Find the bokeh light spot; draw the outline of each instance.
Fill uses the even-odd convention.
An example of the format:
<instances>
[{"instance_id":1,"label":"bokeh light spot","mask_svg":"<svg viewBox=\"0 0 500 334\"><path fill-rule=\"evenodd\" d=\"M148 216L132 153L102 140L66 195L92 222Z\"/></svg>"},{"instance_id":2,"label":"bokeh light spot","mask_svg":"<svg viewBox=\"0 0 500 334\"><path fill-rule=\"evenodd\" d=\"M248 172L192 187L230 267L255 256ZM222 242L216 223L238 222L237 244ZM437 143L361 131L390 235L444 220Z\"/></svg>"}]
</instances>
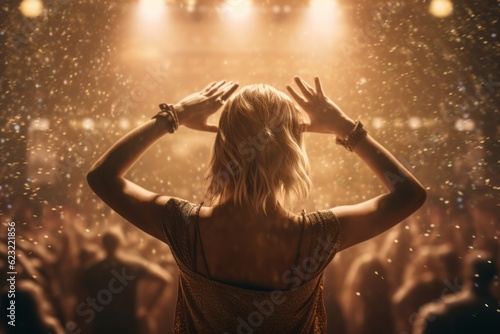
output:
<instances>
[{"instance_id":1,"label":"bokeh light spot","mask_svg":"<svg viewBox=\"0 0 500 334\"><path fill-rule=\"evenodd\" d=\"M432 0L432 1L429 8L429 12L433 15L439 18L443 18L448 16L452 13L453 9L453 3L449 0Z\"/></svg>"},{"instance_id":2,"label":"bokeh light spot","mask_svg":"<svg viewBox=\"0 0 500 334\"><path fill-rule=\"evenodd\" d=\"M22 14L27 17L36 17L42 14L44 8L43 4L41 0L23 0L20 5L19 8Z\"/></svg>"}]
</instances>

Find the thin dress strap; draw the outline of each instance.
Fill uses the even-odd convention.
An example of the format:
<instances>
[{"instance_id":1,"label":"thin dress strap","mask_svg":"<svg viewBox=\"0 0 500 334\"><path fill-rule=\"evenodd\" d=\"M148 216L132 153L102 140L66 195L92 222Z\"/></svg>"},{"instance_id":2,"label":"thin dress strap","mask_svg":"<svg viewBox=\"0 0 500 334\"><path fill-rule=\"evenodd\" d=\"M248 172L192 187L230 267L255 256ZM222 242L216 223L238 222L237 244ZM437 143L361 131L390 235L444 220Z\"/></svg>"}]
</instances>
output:
<instances>
[{"instance_id":1,"label":"thin dress strap","mask_svg":"<svg viewBox=\"0 0 500 334\"><path fill-rule=\"evenodd\" d=\"M299 241L297 249L297 253L292 269L292 275L295 276L296 276L296 269L298 266L298 262L300 258L300 253L303 236L305 228L306 220L306 214L304 209L303 208L301 213L302 215L302 227L299 239Z\"/></svg>"},{"instance_id":2,"label":"thin dress strap","mask_svg":"<svg viewBox=\"0 0 500 334\"><path fill-rule=\"evenodd\" d=\"M197 269L196 264L197 266L197 252L196 254L197 248L197 239L201 240L200 241L201 250L204 263L208 279L212 278L211 277L210 270L207 262L200 231L199 222L199 214L202 206L204 202L199 205L196 215L195 226L196 232L195 230L194 255L194 259L195 269ZM297 254L292 268L292 272L295 276L296 270L294 269L298 267L298 262L300 258L300 253L306 221L306 214L304 208L302 211L302 226L298 244L297 249Z\"/></svg>"},{"instance_id":3,"label":"thin dress strap","mask_svg":"<svg viewBox=\"0 0 500 334\"><path fill-rule=\"evenodd\" d=\"M199 206L196 214L196 218L195 225L197 238L195 238L195 245L194 252L195 250L194 256L195 260L197 257L197 252L196 254L197 249L196 247L197 239L201 240L200 241L201 250L204 263L207 275L207 276L210 280L211 277L210 272L206 258L200 231L199 222L199 214L202 206L204 202L201 202ZM195 261L195 267L197 270L196 266L196 259Z\"/></svg>"}]
</instances>

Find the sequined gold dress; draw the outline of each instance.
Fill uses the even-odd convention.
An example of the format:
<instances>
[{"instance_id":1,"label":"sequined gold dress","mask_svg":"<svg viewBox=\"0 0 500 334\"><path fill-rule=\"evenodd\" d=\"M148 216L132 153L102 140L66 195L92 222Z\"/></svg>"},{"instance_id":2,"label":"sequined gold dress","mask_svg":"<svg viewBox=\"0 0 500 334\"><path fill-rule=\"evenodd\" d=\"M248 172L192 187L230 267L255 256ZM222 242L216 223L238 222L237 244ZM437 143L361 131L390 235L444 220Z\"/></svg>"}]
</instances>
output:
<instances>
[{"instance_id":1,"label":"sequined gold dress","mask_svg":"<svg viewBox=\"0 0 500 334\"><path fill-rule=\"evenodd\" d=\"M297 270L291 270L287 280L290 284L288 288L283 290L270 290L254 289L220 282L195 272L196 261L189 244L189 225L194 224L199 239L198 215L203 202L198 205L173 197L165 205L162 225L165 235L165 241L170 247L179 268L179 284L174 327L174 333L290 333L326 333L326 313L323 301L323 271L339 249L341 234L339 222L330 210L317 211L307 214L303 213L304 227L306 218L310 220L313 236L308 256L291 268L301 268L301 276L294 275Z\"/></svg>"}]
</instances>

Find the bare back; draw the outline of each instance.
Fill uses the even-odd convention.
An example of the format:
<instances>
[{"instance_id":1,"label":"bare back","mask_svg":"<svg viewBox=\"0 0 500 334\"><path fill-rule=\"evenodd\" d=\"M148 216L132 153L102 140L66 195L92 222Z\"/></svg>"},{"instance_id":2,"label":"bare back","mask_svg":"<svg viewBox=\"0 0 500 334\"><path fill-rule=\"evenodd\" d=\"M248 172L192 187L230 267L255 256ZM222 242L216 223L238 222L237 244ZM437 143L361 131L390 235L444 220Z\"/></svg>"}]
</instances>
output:
<instances>
[{"instance_id":1,"label":"bare back","mask_svg":"<svg viewBox=\"0 0 500 334\"><path fill-rule=\"evenodd\" d=\"M281 213L268 216L254 214L226 207L201 207L198 224L199 234L194 223L189 231L189 239L192 251L196 250L196 272L205 276L209 275L212 279L230 284L251 286L272 289L285 289L287 285L286 280L283 276L291 269L296 262L300 263L306 255L310 245L311 234L310 223L308 219L304 220L301 216L291 213ZM208 266L208 272L205 266L204 255Z\"/></svg>"}]
</instances>

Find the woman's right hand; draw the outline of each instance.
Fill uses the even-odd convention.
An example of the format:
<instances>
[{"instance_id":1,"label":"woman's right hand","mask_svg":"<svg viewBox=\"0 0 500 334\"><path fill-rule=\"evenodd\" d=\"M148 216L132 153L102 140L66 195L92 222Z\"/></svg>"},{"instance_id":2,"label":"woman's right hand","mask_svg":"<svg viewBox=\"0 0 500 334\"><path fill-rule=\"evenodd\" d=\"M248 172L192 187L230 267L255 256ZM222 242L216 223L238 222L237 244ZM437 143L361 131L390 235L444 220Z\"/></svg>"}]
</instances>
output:
<instances>
[{"instance_id":1,"label":"woman's right hand","mask_svg":"<svg viewBox=\"0 0 500 334\"><path fill-rule=\"evenodd\" d=\"M327 133L332 133L342 138L346 137L349 132L353 129L355 124L353 120L348 117L331 99L324 95L319 78L315 76L315 84L316 90L299 77L293 79L304 96L300 96L289 84L286 87L291 96L297 103L308 115L311 123L306 125L306 131L310 132Z\"/></svg>"}]
</instances>

